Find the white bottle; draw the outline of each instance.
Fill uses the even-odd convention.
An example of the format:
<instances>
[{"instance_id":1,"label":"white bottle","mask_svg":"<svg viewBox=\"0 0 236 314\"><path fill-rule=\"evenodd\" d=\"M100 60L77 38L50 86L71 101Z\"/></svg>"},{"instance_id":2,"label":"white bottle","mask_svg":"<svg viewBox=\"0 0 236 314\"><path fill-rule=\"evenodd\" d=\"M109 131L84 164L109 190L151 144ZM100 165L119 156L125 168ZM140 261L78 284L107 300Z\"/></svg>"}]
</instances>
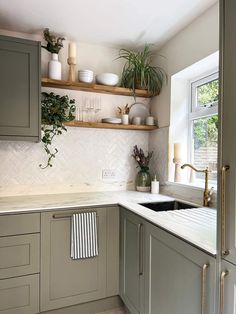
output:
<instances>
[{"instance_id":1,"label":"white bottle","mask_svg":"<svg viewBox=\"0 0 236 314\"><path fill-rule=\"evenodd\" d=\"M156 176L155 174L154 180L151 182L151 193L154 194L159 194L159 181L157 181Z\"/></svg>"}]
</instances>

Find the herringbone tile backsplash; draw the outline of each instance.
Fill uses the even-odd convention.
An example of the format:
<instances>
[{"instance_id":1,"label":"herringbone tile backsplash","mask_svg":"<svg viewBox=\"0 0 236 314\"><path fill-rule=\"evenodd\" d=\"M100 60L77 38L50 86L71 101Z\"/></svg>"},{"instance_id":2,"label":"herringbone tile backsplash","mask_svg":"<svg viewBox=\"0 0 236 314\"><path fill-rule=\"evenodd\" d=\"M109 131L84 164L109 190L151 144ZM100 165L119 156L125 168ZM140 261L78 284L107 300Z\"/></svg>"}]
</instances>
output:
<instances>
[{"instance_id":1,"label":"herringbone tile backsplash","mask_svg":"<svg viewBox=\"0 0 236 314\"><path fill-rule=\"evenodd\" d=\"M133 146L136 144L146 150L148 150L148 144L149 134L145 132L139 132L119 130L86 129L78 128L68 128L68 132L60 136L56 139L55 144L59 151L53 163L53 167L43 170L39 168L39 164L46 161L46 155L43 149L42 143L16 142L4 141L0 141L0 196L27 194L63 193L70 192L126 189L128 187L133 187L135 175L137 171L135 163L131 156ZM116 173L116 179L111 181L102 179L102 169L115 169Z\"/></svg>"}]
</instances>

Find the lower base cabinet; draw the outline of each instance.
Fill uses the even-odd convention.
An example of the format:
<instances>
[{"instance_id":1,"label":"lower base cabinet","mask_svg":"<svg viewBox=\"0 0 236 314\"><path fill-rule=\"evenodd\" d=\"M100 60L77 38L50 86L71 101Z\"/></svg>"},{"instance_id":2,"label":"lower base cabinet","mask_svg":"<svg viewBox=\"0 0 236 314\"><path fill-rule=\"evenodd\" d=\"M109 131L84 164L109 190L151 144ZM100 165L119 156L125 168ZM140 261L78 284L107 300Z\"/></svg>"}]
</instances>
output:
<instances>
[{"instance_id":1,"label":"lower base cabinet","mask_svg":"<svg viewBox=\"0 0 236 314\"><path fill-rule=\"evenodd\" d=\"M119 266L118 262L119 246L119 212L118 208L97 208L93 209L80 209L52 212L41 213L41 283L40 288L41 294L41 301L40 308L42 312L100 299L113 295L118 294L118 276ZM97 257L74 260L70 258L71 221L70 214L81 212L92 211L96 211L97 215L98 239L98 247L99 253Z\"/></svg>"},{"instance_id":2,"label":"lower base cabinet","mask_svg":"<svg viewBox=\"0 0 236 314\"><path fill-rule=\"evenodd\" d=\"M31 314L39 312L39 275L37 274L35 275L31 275L13 278L5 279L0 279L0 314Z\"/></svg>"},{"instance_id":3,"label":"lower base cabinet","mask_svg":"<svg viewBox=\"0 0 236 314\"><path fill-rule=\"evenodd\" d=\"M221 294L219 307L221 311L220 313L229 314L236 313L236 288L235 290L236 284L236 265L231 264L231 263L226 261L222 261L221 270L221 278L220 276L221 284Z\"/></svg>"},{"instance_id":4,"label":"lower base cabinet","mask_svg":"<svg viewBox=\"0 0 236 314\"><path fill-rule=\"evenodd\" d=\"M120 295L123 301L131 313L134 314L143 313L144 307L143 299L144 293L143 289L144 287L143 265L142 261L143 259L142 254L144 231L145 233L143 220L139 217L129 212L124 209L121 209L121 221L120 225L121 229L120 246Z\"/></svg>"},{"instance_id":5,"label":"lower base cabinet","mask_svg":"<svg viewBox=\"0 0 236 314\"><path fill-rule=\"evenodd\" d=\"M215 314L215 279L216 263L215 258L199 250L194 247L149 223L146 224L145 259L145 314L164 314L168 313L183 314L197 314L201 313L208 314Z\"/></svg>"},{"instance_id":6,"label":"lower base cabinet","mask_svg":"<svg viewBox=\"0 0 236 314\"><path fill-rule=\"evenodd\" d=\"M121 208L121 245L120 258L121 262L120 277L120 294L126 306L132 314L197 314L201 313L208 314L215 314L215 295L216 261L214 257L207 254L178 238L150 223L138 216L125 209ZM142 225L143 230L140 237L140 225ZM139 242L143 238L143 244Z\"/></svg>"}]
</instances>

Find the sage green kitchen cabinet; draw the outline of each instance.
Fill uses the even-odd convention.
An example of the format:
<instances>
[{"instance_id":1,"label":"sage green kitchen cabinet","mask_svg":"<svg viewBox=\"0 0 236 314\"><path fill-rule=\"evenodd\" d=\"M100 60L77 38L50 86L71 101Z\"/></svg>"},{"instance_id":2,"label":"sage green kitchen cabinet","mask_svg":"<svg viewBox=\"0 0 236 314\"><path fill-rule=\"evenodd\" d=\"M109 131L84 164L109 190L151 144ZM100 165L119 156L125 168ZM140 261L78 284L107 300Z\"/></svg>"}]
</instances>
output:
<instances>
[{"instance_id":1,"label":"sage green kitchen cabinet","mask_svg":"<svg viewBox=\"0 0 236 314\"><path fill-rule=\"evenodd\" d=\"M125 209L121 208L120 239L120 295L123 301L129 310L133 314L144 313L144 279L143 266L143 243L144 235L145 221L138 216Z\"/></svg>"},{"instance_id":2,"label":"sage green kitchen cabinet","mask_svg":"<svg viewBox=\"0 0 236 314\"><path fill-rule=\"evenodd\" d=\"M26 235L21 235L5 237L0 237L0 279L2 279L30 274L39 273L40 247L40 234L30 234Z\"/></svg>"},{"instance_id":3,"label":"sage green kitchen cabinet","mask_svg":"<svg viewBox=\"0 0 236 314\"><path fill-rule=\"evenodd\" d=\"M208 314L215 314L215 298L214 294L215 288L215 273L216 271L215 258L203 252L182 240L155 226L150 223L146 223L145 227L146 231L145 244L145 314L162 314L166 313L185 314L197 314L201 313Z\"/></svg>"},{"instance_id":4,"label":"sage green kitchen cabinet","mask_svg":"<svg viewBox=\"0 0 236 314\"><path fill-rule=\"evenodd\" d=\"M0 314L33 314L39 312L39 294L40 248L40 214L20 214L0 215Z\"/></svg>"},{"instance_id":5,"label":"sage green kitchen cabinet","mask_svg":"<svg viewBox=\"0 0 236 314\"><path fill-rule=\"evenodd\" d=\"M235 16L236 8L236 2L233 0L220 0L220 13L221 21L220 25L221 31L220 49L221 55L220 73L221 87L220 117L219 144L219 204L218 226L219 238L219 251L222 257L221 266L221 272L217 275L220 282L220 296L218 304L219 308L219 313L229 314L236 313L236 293L235 289L236 283L236 192L235 188L236 184L236 143L234 137L236 133L236 108L235 103L236 91L234 82L236 73L236 61L235 57L236 43L236 39L233 33L236 27L236 20ZM224 168L228 165L230 169Z\"/></svg>"},{"instance_id":6,"label":"sage green kitchen cabinet","mask_svg":"<svg viewBox=\"0 0 236 314\"><path fill-rule=\"evenodd\" d=\"M31 275L0 280L0 314L32 314L39 313L39 274L34 274L36 275Z\"/></svg>"},{"instance_id":7,"label":"sage green kitchen cabinet","mask_svg":"<svg viewBox=\"0 0 236 314\"><path fill-rule=\"evenodd\" d=\"M45 311L96 300L109 296L118 294L119 251L119 211L117 207L111 208L99 208L79 209L51 212L46 212L41 214L41 311ZM99 256L85 259L72 260L70 256L71 222L71 214L81 212L92 211L96 211L97 215Z\"/></svg>"},{"instance_id":8,"label":"sage green kitchen cabinet","mask_svg":"<svg viewBox=\"0 0 236 314\"><path fill-rule=\"evenodd\" d=\"M236 181L236 143L234 139L234 136L236 132L236 105L235 107L236 90L234 81L236 73L236 61L235 57L236 43L236 38L231 30L236 29L236 20L235 16L236 8L236 2L233 0L222 0L221 3L221 65L220 77L222 85L221 93L220 114L221 124L220 135L219 174L221 171L221 176L219 176L220 188L219 186L220 196L221 215L218 220L220 228L219 231L221 234L221 246L220 250L224 259L235 264L236 264L236 191L235 187ZM224 171L224 166L230 166L229 170ZM225 184L221 182L225 180Z\"/></svg>"},{"instance_id":9,"label":"sage green kitchen cabinet","mask_svg":"<svg viewBox=\"0 0 236 314\"><path fill-rule=\"evenodd\" d=\"M41 46L40 42L5 36L0 36L0 89L1 101L0 110L0 140L19 140L40 141L41 113L40 97L41 87L41 62L40 58Z\"/></svg>"},{"instance_id":10,"label":"sage green kitchen cabinet","mask_svg":"<svg viewBox=\"0 0 236 314\"><path fill-rule=\"evenodd\" d=\"M221 297L219 298L221 303L220 306L221 313L225 314L229 314L236 313L236 293L235 289L236 283L236 266L226 261L223 261L221 267L221 273L220 277L221 283Z\"/></svg>"}]
</instances>

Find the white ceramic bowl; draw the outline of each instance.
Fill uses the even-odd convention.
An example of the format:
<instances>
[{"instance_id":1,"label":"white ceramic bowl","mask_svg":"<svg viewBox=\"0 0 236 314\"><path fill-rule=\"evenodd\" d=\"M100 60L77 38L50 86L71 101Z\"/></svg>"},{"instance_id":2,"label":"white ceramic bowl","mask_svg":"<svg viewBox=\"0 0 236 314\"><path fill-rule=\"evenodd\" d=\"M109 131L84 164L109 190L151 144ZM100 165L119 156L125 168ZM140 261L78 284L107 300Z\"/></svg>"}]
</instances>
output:
<instances>
[{"instance_id":1,"label":"white ceramic bowl","mask_svg":"<svg viewBox=\"0 0 236 314\"><path fill-rule=\"evenodd\" d=\"M112 86L116 86L118 84L119 80L119 76L115 74L111 73L101 73L96 76L96 82L99 84Z\"/></svg>"},{"instance_id":2,"label":"white ceramic bowl","mask_svg":"<svg viewBox=\"0 0 236 314\"><path fill-rule=\"evenodd\" d=\"M78 71L78 77L79 81L86 83L92 83L93 81L93 71L89 70L80 70L82 71Z\"/></svg>"}]
</instances>

